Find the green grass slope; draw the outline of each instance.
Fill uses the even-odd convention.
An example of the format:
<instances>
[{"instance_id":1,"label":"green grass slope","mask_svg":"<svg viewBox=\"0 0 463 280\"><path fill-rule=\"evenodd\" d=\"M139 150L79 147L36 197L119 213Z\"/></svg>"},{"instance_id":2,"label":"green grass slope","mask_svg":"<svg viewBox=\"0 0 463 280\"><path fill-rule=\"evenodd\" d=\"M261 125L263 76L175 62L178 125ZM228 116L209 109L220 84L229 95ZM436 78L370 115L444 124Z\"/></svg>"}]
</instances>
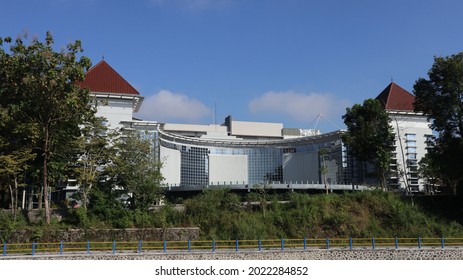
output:
<instances>
[{"instance_id":1,"label":"green grass slope","mask_svg":"<svg viewBox=\"0 0 463 280\"><path fill-rule=\"evenodd\" d=\"M448 237L463 236L463 227L456 221L448 220L424 210L416 203L412 203L411 198L405 198L390 192L371 191L328 195L322 194L314 195L291 193L284 198L285 203L278 202L281 198L260 196L260 201L250 204L243 204L238 195L225 190L206 191L200 195L185 202L187 209L183 221L187 220L188 224L200 227L203 238L212 239L244 239L297 238L307 237L311 238L342 237L439 237L443 236Z\"/></svg>"}]
</instances>

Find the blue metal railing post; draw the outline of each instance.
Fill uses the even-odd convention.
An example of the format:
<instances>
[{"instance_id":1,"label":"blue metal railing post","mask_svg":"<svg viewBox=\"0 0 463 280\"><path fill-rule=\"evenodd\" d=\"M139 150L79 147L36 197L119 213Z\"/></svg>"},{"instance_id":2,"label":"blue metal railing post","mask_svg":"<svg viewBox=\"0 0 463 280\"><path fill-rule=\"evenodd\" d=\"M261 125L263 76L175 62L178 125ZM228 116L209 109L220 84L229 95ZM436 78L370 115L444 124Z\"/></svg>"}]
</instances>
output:
<instances>
[{"instance_id":1,"label":"blue metal railing post","mask_svg":"<svg viewBox=\"0 0 463 280\"><path fill-rule=\"evenodd\" d=\"M30 247L32 256L35 256L36 252L45 252L50 249L57 245L59 246L59 254L63 256L65 243L62 239L59 243L54 243L49 248L45 243L42 250L41 243L33 242ZM262 242L271 241L271 243L267 245L269 248L276 249L275 243L274 242L278 240L264 240L258 239L257 247L259 251L262 251L264 246ZM427 246L432 243L423 242L422 238L418 235L416 242L419 250L423 249L423 246ZM303 241L303 247L306 251L310 245L308 238L304 236ZM285 251L286 242L285 238L280 238L280 247L281 251ZM117 242L115 239L112 243L112 254L117 254ZM235 238L235 251L240 252L240 240ZM8 246L7 242L3 242L3 250L2 255L6 257ZM376 239L373 235L371 239L372 250L376 250ZM137 253L142 253L142 240L138 240ZM328 236L326 239L326 249L331 249L331 240ZM345 246L343 242L338 242L335 238L334 248ZM215 252L217 248L217 241L212 239L212 252ZM399 250L399 238L395 236L394 241L396 250ZM445 250L445 238L442 236L440 241L442 250ZM353 251L353 238L349 236L349 249ZM90 254L91 245L90 241L87 241L86 246L87 254ZM167 250L167 241L163 240L163 249L165 253ZM188 240L188 252L191 252L191 240ZM386 243L380 241L380 246L387 247ZM403 239L405 245L408 241L406 240L414 240L412 239L408 239ZM225 244L224 246L218 248L226 248ZM299 246L293 244L295 248ZM433 240L437 241L437 237ZM247 248L245 246L241 248Z\"/></svg>"},{"instance_id":2,"label":"blue metal railing post","mask_svg":"<svg viewBox=\"0 0 463 280\"><path fill-rule=\"evenodd\" d=\"M7 246L6 240L3 244L3 256L6 256Z\"/></svg>"}]
</instances>

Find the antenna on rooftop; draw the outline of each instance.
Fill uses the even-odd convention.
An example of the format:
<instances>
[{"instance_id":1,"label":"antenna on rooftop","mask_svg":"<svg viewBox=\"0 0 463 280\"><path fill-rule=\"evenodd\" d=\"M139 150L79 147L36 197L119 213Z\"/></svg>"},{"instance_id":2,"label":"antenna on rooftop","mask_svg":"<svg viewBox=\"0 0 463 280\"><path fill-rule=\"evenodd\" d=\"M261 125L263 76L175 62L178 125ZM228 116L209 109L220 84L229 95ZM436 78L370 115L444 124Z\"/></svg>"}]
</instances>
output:
<instances>
[{"instance_id":1,"label":"antenna on rooftop","mask_svg":"<svg viewBox=\"0 0 463 280\"><path fill-rule=\"evenodd\" d=\"M314 128L313 129L315 130L321 117L321 113L319 113L315 118L310 124L310 125L315 122Z\"/></svg>"},{"instance_id":2,"label":"antenna on rooftop","mask_svg":"<svg viewBox=\"0 0 463 280\"><path fill-rule=\"evenodd\" d=\"M341 128L329 119L327 118L325 118L327 121L339 130L341 130Z\"/></svg>"},{"instance_id":3,"label":"antenna on rooftop","mask_svg":"<svg viewBox=\"0 0 463 280\"><path fill-rule=\"evenodd\" d=\"M332 125L338 129L341 130L341 128L329 119L324 116L320 113L316 116L316 117L311 123L311 124L315 122L315 124L313 128L315 130L316 130L319 122L321 118L322 118L327 121Z\"/></svg>"},{"instance_id":4,"label":"antenna on rooftop","mask_svg":"<svg viewBox=\"0 0 463 280\"><path fill-rule=\"evenodd\" d=\"M102 55L102 59L104 62L105 59L104 52Z\"/></svg>"},{"instance_id":5,"label":"antenna on rooftop","mask_svg":"<svg viewBox=\"0 0 463 280\"><path fill-rule=\"evenodd\" d=\"M314 126L314 131L316 129L318 124L321 117L321 113L319 113L316 118L316 122Z\"/></svg>"}]
</instances>

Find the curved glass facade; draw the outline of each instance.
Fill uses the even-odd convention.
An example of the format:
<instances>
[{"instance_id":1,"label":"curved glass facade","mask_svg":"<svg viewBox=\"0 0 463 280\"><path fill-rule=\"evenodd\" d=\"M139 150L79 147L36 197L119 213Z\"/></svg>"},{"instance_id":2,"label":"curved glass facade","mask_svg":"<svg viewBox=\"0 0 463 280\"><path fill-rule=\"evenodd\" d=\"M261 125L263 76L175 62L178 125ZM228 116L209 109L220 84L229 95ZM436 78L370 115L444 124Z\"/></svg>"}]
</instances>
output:
<instances>
[{"instance_id":1,"label":"curved glass facade","mask_svg":"<svg viewBox=\"0 0 463 280\"><path fill-rule=\"evenodd\" d=\"M271 183L283 184L290 183L319 184L326 182L330 184L352 184L346 150L340 138L342 132L339 131L322 135L290 139L266 140L244 140L240 139L222 140L188 137L169 133L159 130L159 157L163 163L164 174L168 186L197 187L203 187L211 185L242 185L253 186L254 184Z\"/></svg>"}]
</instances>

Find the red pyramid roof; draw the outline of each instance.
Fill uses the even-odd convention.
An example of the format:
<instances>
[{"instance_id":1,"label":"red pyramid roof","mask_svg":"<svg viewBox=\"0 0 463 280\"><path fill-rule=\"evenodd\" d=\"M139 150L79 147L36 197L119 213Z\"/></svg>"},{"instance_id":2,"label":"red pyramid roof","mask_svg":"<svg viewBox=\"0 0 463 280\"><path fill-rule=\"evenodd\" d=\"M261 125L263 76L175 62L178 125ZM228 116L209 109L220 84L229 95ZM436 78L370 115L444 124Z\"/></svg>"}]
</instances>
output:
<instances>
[{"instance_id":1,"label":"red pyramid roof","mask_svg":"<svg viewBox=\"0 0 463 280\"><path fill-rule=\"evenodd\" d=\"M386 110L412 111L414 111L413 103L415 102L415 96L393 82L392 82L375 98L380 100Z\"/></svg>"},{"instance_id":2,"label":"red pyramid roof","mask_svg":"<svg viewBox=\"0 0 463 280\"><path fill-rule=\"evenodd\" d=\"M94 66L89 69L85 76L84 81L80 83L80 88L88 88L92 92L112 93L125 94L134 94L139 95L139 92L131 85L119 74L109 65L106 61L102 60Z\"/></svg>"}]
</instances>

